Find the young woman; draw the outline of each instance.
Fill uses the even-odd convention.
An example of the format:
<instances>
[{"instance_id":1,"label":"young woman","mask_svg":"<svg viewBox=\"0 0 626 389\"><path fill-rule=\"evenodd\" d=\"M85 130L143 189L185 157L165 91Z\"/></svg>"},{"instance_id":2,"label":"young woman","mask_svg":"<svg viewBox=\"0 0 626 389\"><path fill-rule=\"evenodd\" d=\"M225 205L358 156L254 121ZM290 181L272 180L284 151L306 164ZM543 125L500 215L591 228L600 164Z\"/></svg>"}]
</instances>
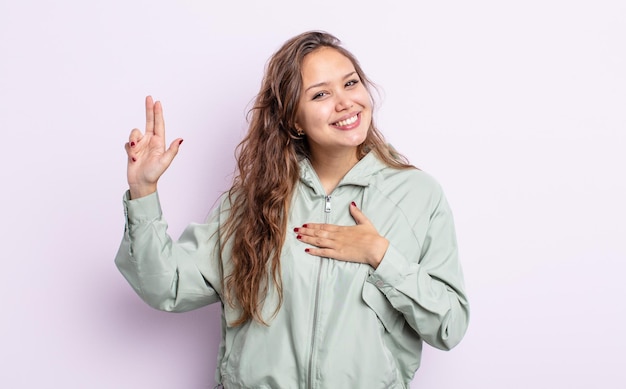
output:
<instances>
[{"instance_id":1,"label":"young woman","mask_svg":"<svg viewBox=\"0 0 626 389\"><path fill-rule=\"evenodd\" d=\"M415 168L386 143L373 123L370 84L356 59L330 34L313 30L290 39L269 59L261 89L251 111L250 130L238 148L238 175L206 223L190 225L175 243L167 234L156 191L158 180L176 155L182 140L176 138L166 150L162 106L146 98L146 132L133 129L127 144L129 189L124 199L127 220L124 237L116 259L117 266L135 290L150 306L167 311L186 311L219 301L222 305L222 336L216 378L225 388L407 388L419 365L423 341L440 349L451 349L462 339L468 324L468 311L451 212L439 185L427 174Z\"/></svg>"}]
</instances>

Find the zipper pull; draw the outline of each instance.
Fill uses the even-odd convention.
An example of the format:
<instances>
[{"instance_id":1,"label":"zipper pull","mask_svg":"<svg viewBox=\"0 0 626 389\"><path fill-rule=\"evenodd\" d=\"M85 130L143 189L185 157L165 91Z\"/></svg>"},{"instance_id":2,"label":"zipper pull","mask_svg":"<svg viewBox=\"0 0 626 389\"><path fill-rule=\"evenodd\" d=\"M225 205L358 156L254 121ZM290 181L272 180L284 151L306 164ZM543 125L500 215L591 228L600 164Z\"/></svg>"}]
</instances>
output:
<instances>
[{"instance_id":1,"label":"zipper pull","mask_svg":"<svg viewBox=\"0 0 626 389\"><path fill-rule=\"evenodd\" d=\"M331 196L326 196L325 199L325 213L330 213L331 211L331 206L330 199L331 201Z\"/></svg>"}]
</instances>

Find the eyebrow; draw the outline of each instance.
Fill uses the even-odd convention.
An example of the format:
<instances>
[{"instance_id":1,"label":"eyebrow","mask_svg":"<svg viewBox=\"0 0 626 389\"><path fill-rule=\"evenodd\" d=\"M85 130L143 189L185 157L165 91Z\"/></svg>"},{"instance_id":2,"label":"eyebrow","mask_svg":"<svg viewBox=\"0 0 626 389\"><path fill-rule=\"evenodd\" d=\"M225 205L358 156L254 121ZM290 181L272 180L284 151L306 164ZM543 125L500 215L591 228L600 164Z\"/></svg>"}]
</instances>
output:
<instances>
[{"instance_id":1,"label":"eyebrow","mask_svg":"<svg viewBox=\"0 0 626 389\"><path fill-rule=\"evenodd\" d=\"M329 84L329 82L325 81L323 82L322 82L312 85L305 89L305 93L309 91L310 89L322 86ZM356 71L352 71L344 76L343 79L344 79L348 78L357 73Z\"/></svg>"}]
</instances>

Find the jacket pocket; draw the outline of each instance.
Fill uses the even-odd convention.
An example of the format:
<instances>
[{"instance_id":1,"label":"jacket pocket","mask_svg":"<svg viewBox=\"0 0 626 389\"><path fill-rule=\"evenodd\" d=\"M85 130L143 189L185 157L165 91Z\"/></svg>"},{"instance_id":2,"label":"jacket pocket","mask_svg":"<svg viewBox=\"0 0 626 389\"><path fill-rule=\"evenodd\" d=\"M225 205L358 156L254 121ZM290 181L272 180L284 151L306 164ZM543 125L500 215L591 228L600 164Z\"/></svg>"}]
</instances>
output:
<instances>
[{"instance_id":1,"label":"jacket pocket","mask_svg":"<svg viewBox=\"0 0 626 389\"><path fill-rule=\"evenodd\" d=\"M403 381L408 385L414 375L420 364L420 360L422 347L422 342L420 337L407 323L403 315L393 307L385 295L375 286L369 282L365 282L362 294L362 298L366 304L376 315L385 328L386 332L383 336L383 340L386 346L390 351L394 358Z\"/></svg>"},{"instance_id":2,"label":"jacket pocket","mask_svg":"<svg viewBox=\"0 0 626 389\"><path fill-rule=\"evenodd\" d=\"M375 313L385 328L386 331L391 333L402 331L405 321L402 315L396 310L394 308L382 292L374 285L366 281L363 288L362 297L364 301Z\"/></svg>"}]
</instances>

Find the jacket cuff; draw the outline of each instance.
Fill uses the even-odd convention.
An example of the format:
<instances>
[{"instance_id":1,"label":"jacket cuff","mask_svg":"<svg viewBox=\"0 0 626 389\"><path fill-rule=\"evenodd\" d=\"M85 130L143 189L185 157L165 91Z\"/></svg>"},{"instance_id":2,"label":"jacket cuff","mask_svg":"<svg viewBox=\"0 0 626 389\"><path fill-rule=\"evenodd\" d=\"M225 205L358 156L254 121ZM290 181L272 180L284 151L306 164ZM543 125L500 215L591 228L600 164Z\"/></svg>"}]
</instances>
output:
<instances>
[{"instance_id":1,"label":"jacket cuff","mask_svg":"<svg viewBox=\"0 0 626 389\"><path fill-rule=\"evenodd\" d=\"M144 223L161 218L162 213L159 199L157 191L151 194L137 199L130 199L130 192L127 190L123 197L124 210L126 215L127 223L131 225Z\"/></svg>"},{"instance_id":2,"label":"jacket cuff","mask_svg":"<svg viewBox=\"0 0 626 389\"><path fill-rule=\"evenodd\" d=\"M376 270L373 270L368 278L368 282L373 284L385 294L403 281L409 269L409 263L400 252L391 245L390 244L382 260Z\"/></svg>"}]
</instances>

